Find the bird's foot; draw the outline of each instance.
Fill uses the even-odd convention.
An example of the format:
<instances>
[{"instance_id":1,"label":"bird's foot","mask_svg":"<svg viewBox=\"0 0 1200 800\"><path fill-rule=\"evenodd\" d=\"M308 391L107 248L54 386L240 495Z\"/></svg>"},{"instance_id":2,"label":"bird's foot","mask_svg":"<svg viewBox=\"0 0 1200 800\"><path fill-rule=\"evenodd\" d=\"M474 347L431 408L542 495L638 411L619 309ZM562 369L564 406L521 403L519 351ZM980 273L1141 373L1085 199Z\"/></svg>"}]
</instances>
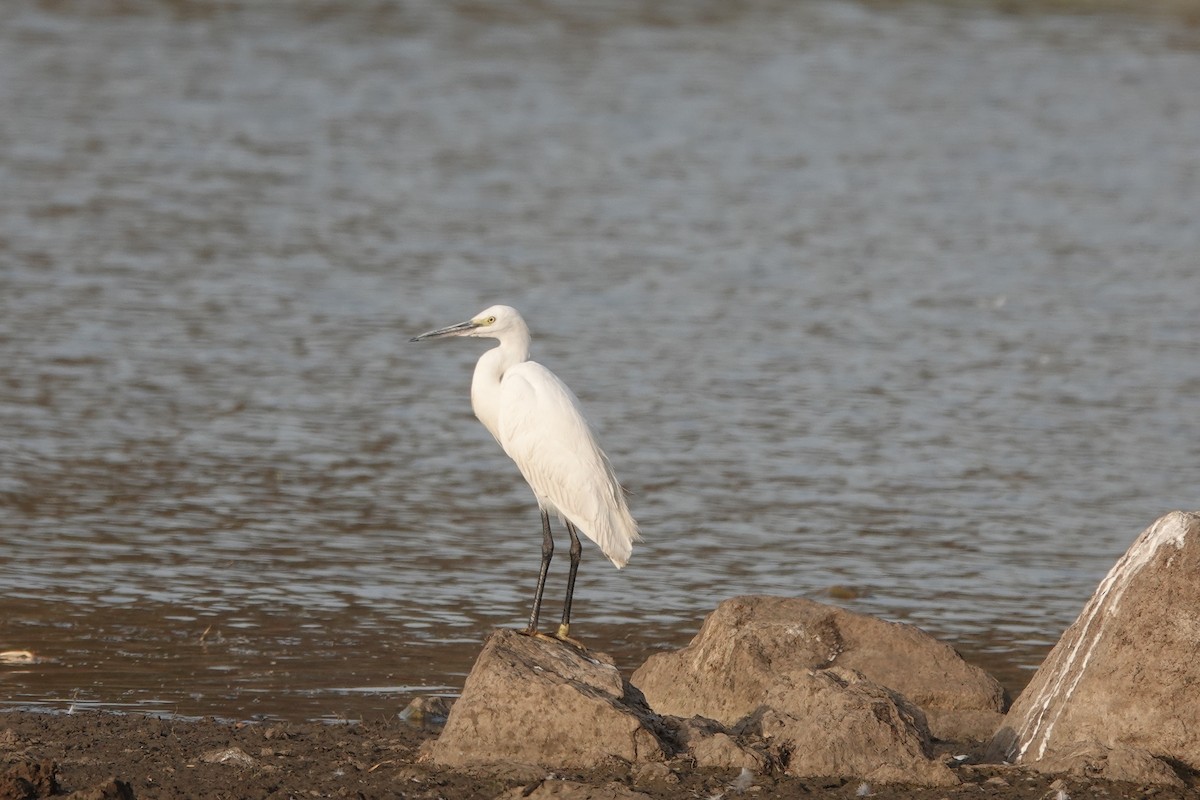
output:
<instances>
[{"instance_id":1,"label":"bird's foot","mask_svg":"<svg viewBox=\"0 0 1200 800\"><path fill-rule=\"evenodd\" d=\"M542 632L534 628L527 627L527 628L517 631L519 634L533 638L542 639L547 641L558 642L558 638Z\"/></svg>"},{"instance_id":2,"label":"bird's foot","mask_svg":"<svg viewBox=\"0 0 1200 800\"><path fill-rule=\"evenodd\" d=\"M570 624L560 624L555 634L554 638L557 640L572 646L586 654L588 650L583 644L569 636Z\"/></svg>"},{"instance_id":3,"label":"bird's foot","mask_svg":"<svg viewBox=\"0 0 1200 800\"><path fill-rule=\"evenodd\" d=\"M519 634L551 642L567 644L575 648L585 654L588 652L586 647L580 642L574 639L569 636L569 626L560 625L558 629L554 635L547 634L532 628L528 628L517 631Z\"/></svg>"}]
</instances>

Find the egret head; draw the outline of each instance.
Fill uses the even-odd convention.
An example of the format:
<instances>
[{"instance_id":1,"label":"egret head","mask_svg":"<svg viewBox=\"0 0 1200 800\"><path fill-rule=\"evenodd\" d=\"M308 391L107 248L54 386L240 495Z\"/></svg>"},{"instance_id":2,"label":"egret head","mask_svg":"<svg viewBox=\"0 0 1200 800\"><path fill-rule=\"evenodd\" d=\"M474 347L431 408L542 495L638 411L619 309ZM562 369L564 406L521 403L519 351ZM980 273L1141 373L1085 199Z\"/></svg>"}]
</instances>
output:
<instances>
[{"instance_id":1,"label":"egret head","mask_svg":"<svg viewBox=\"0 0 1200 800\"><path fill-rule=\"evenodd\" d=\"M522 317L514 308L504 305L493 305L469 320L424 333L411 339L414 342L428 339L452 336L463 336L502 339L506 333L517 333L528 338L528 329Z\"/></svg>"}]
</instances>

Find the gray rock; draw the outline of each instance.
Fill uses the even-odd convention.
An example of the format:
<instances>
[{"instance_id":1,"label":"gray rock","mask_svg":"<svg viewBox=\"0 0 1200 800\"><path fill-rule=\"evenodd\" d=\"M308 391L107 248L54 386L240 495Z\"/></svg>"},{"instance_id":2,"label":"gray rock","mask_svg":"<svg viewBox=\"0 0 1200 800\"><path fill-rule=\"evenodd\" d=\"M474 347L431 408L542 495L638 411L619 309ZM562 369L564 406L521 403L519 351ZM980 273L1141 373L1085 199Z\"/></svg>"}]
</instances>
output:
<instances>
[{"instance_id":1,"label":"gray rock","mask_svg":"<svg viewBox=\"0 0 1200 800\"><path fill-rule=\"evenodd\" d=\"M933 735L942 739L947 732L987 740L1001 718L977 713L1001 714L1006 708L1002 686L982 670L966 663L952 648L911 625L888 622L805 599L746 596L724 601L705 621L698 635L682 650L654 655L630 678L657 713L681 716L703 715L730 725L756 710L780 673L838 666L858 670L872 681L900 693L929 713L936 711Z\"/></svg>"},{"instance_id":2,"label":"gray rock","mask_svg":"<svg viewBox=\"0 0 1200 800\"><path fill-rule=\"evenodd\" d=\"M989 756L1049 771L1059 770L1075 756L1102 765L1103 776L1115 780L1145 781L1146 766L1137 753L1173 760L1197 771L1200 767L1200 672L1200 514L1172 511L1143 532L1110 571L1073 624L1066 631L1011 710L989 747ZM1165 779L1167 774L1156 768L1148 768Z\"/></svg>"},{"instance_id":3,"label":"gray rock","mask_svg":"<svg viewBox=\"0 0 1200 800\"><path fill-rule=\"evenodd\" d=\"M629 762L665 759L671 750L658 736L657 720L635 692L631 693L609 657L596 653L585 654L561 642L525 636L514 631L500 630L491 634L466 681L461 697L453 704L440 738L426 746L422 757L444 766L486 769L488 765L528 764L554 768L588 768L617 759Z\"/></svg>"}]
</instances>

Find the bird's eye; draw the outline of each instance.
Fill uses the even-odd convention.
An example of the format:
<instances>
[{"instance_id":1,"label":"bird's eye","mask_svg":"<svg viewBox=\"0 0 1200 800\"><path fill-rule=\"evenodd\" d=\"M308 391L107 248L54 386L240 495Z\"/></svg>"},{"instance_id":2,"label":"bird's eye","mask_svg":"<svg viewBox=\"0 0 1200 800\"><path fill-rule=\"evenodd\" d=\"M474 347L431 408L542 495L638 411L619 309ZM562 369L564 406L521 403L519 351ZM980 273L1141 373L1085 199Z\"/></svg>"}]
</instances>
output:
<instances>
[{"instance_id":1,"label":"bird's eye","mask_svg":"<svg viewBox=\"0 0 1200 800\"><path fill-rule=\"evenodd\" d=\"M490 325L496 322L496 316L489 316L484 321L486 325Z\"/></svg>"}]
</instances>

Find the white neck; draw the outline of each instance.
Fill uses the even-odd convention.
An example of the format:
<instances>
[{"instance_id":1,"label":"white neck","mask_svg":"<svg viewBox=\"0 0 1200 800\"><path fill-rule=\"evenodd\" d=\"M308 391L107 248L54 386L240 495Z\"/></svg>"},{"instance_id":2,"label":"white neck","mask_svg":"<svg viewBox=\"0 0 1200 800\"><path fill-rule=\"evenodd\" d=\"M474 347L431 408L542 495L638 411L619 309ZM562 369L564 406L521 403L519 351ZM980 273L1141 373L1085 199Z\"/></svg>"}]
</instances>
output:
<instances>
[{"instance_id":1,"label":"white neck","mask_svg":"<svg viewBox=\"0 0 1200 800\"><path fill-rule=\"evenodd\" d=\"M505 373L510 367L529 360L530 335L527 328L522 326L517 329L506 331L499 341L497 346L485 352L477 362L474 372L471 390L472 407L476 416L498 442L499 398L499 385Z\"/></svg>"}]
</instances>

